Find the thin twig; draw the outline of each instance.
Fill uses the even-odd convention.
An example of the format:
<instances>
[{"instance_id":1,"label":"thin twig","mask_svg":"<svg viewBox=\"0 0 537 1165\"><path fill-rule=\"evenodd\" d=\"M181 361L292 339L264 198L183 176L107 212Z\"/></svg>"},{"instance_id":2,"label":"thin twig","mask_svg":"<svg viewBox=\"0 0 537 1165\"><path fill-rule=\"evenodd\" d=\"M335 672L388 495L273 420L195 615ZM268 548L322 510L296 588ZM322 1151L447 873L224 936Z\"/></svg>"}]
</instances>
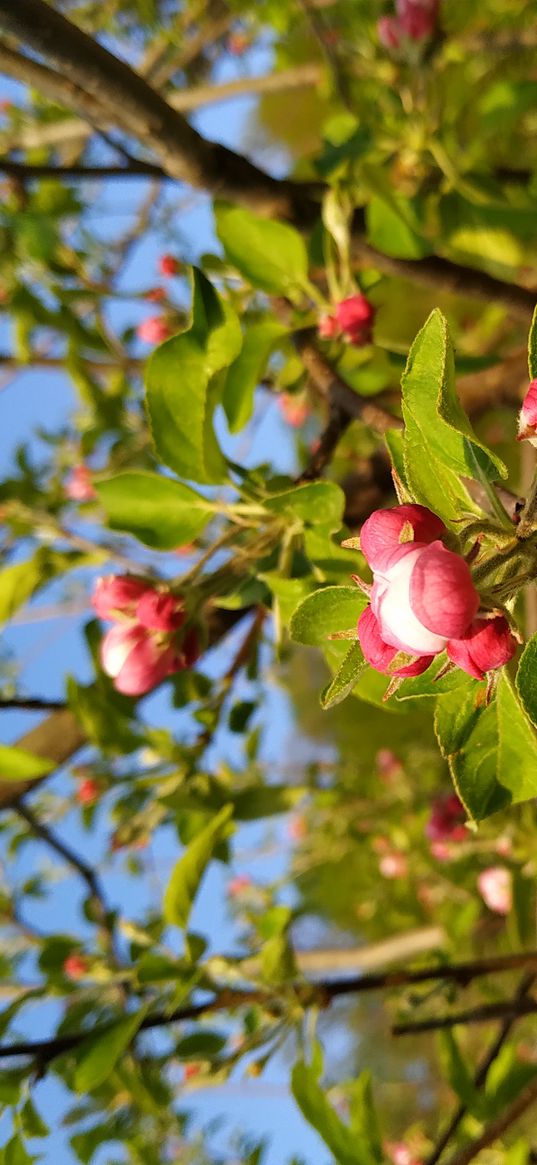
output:
<instances>
[{"instance_id":1,"label":"thin twig","mask_svg":"<svg viewBox=\"0 0 537 1165\"><path fill-rule=\"evenodd\" d=\"M338 405L330 401L328 412L328 420L316 446L311 454L307 465L297 479L297 484L317 480L331 460L341 438L351 422L351 416Z\"/></svg>"},{"instance_id":2,"label":"thin twig","mask_svg":"<svg viewBox=\"0 0 537 1165\"><path fill-rule=\"evenodd\" d=\"M515 999L484 1005L451 1015L436 1017L432 1017L419 1021L396 1024L392 1028L392 1035L399 1036L441 1030L460 1025L468 1026L473 1024L486 1023L502 1017L511 1020L530 1014L537 1013L537 1000L531 998Z\"/></svg>"},{"instance_id":3,"label":"thin twig","mask_svg":"<svg viewBox=\"0 0 537 1165\"><path fill-rule=\"evenodd\" d=\"M389 429L403 429L403 421L378 403L378 398L373 400L359 396L335 371L328 360L319 351L315 329L309 328L296 331L293 336L293 343L319 395L333 408L353 419L358 419L378 433L383 434Z\"/></svg>"},{"instance_id":4,"label":"thin twig","mask_svg":"<svg viewBox=\"0 0 537 1165\"><path fill-rule=\"evenodd\" d=\"M5 710L14 709L28 711L49 711L66 708L65 701L34 698L17 697L5 698L0 698L0 711Z\"/></svg>"},{"instance_id":5,"label":"thin twig","mask_svg":"<svg viewBox=\"0 0 537 1165\"><path fill-rule=\"evenodd\" d=\"M107 943L116 962L120 962L117 950L115 933L110 911L94 869L89 865L49 827L43 824L23 801L19 801L15 808L17 813L26 823L34 835L46 843L48 847L61 856L68 865L79 874L87 886L94 906L96 920L107 940Z\"/></svg>"},{"instance_id":6,"label":"thin twig","mask_svg":"<svg viewBox=\"0 0 537 1165\"><path fill-rule=\"evenodd\" d=\"M112 165L104 165L96 167L79 164L73 164L62 166L51 164L34 164L24 163L5 158L0 158L0 172L24 181L36 180L50 176L60 179L79 178L83 180L100 180L116 178L156 177L167 181L170 177L161 167L154 164L134 159L124 166Z\"/></svg>"}]
</instances>

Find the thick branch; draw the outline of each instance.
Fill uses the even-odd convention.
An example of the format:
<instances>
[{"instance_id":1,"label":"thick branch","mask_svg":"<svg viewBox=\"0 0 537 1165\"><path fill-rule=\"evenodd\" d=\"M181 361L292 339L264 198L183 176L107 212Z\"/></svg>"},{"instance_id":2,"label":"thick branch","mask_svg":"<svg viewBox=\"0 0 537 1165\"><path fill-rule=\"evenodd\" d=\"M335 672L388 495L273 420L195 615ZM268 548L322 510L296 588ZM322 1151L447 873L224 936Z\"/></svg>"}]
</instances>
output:
<instances>
[{"instance_id":1,"label":"thick branch","mask_svg":"<svg viewBox=\"0 0 537 1165\"><path fill-rule=\"evenodd\" d=\"M0 711L5 710L44 711L50 711L58 709L64 709L66 706L64 701L59 701L36 698L15 697L11 698L0 698Z\"/></svg>"},{"instance_id":2,"label":"thick branch","mask_svg":"<svg viewBox=\"0 0 537 1165\"><path fill-rule=\"evenodd\" d=\"M23 163L0 157L0 172L24 181L36 180L51 176L59 180L63 179L102 180L114 178L126 178L151 177L166 180L170 177L159 167L151 163L135 160L124 166L113 165L94 167L81 164L75 164L64 166L58 166L52 163L48 164L31 164Z\"/></svg>"},{"instance_id":3,"label":"thick branch","mask_svg":"<svg viewBox=\"0 0 537 1165\"><path fill-rule=\"evenodd\" d=\"M316 331L309 328L294 333L293 343L318 393L328 404L330 408L337 409L351 419L358 419L378 433L383 434L389 429L400 429L404 426L401 420L377 403L379 398L371 399L361 397L349 387L331 366L327 359L318 351Z\"/></svg>"},{"instance_id":4,"label":"thick branch","mask_svg":"<svg viewBox=\"0 0 537 1165\"><path fill-rule=\"evenodd\" d=\"M159 156L164 167L171 176L214 195L247 204L264 214L292 218L303 215L308 207L310 221L313 216L312 190L270 177L243 157L217 144L208 142L192 128L182 115L178 112L135 71L42 0L21 0L14 6L10 0L0 0L0 27L19 38L24 45L48 58L63 77L89 97L92 118L105 108L106 118L143 143Z\"/></svg>"}]
</instances>

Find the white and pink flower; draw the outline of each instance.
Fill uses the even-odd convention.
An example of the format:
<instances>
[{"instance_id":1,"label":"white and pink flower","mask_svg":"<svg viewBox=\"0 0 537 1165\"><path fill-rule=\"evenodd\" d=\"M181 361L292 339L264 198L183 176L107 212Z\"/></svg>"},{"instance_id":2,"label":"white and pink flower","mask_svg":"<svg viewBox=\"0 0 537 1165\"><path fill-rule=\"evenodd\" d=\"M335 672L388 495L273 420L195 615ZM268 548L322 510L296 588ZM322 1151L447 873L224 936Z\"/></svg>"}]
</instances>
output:
<instances>
[{"instance_id":1,"label":"white and pink flower","mask_svg":"<svg viewBox=\"0 0 537 1165\"><path fill-rule=\"evenodd\" d=\"M325 314L320 317L318 324L318 334L321 339L329 339L341 337L355 346L361 347L371 342L373 325L376 309L363 294L357 293L339 302L336 306L332 314Z\"/></svg>"},{"instance_id":2,"label":"white and pink flower","mask_svg":"<svg viewBox=\"0 0 537 1165\"><path fill-rule=\"evenodd\" d=\"M479 892L484 902L490 910L501 915L508 915L512 909L513 897L511 871L505 866L493 866L486 869L479 874L477 882Z\"/></svg>"},{"instance_id":3,"label":"white and pink flower","mask_svg":"<svg viewBox=\"0 0 537 1165\"><path fill-rule=\"evenodd\" d=\"M92 482L91 474L87 466L82 464L74 467L65 484L64 489L65 494L70 500L78 502L88 502L96 499L97 495Z\"/></svg>"},{"instance_id":4,"label":"white and pink flower","mask_svg":"<svg viewBox=\"0 0 537 1165\"><path fill-rule=\"evenodd\" d=\"M529 387L524 399L519 416L519 425L517 439L518 441L526 439L537 448L537 379L533 379L530 383Z\"/></svg>"}]
</instances>

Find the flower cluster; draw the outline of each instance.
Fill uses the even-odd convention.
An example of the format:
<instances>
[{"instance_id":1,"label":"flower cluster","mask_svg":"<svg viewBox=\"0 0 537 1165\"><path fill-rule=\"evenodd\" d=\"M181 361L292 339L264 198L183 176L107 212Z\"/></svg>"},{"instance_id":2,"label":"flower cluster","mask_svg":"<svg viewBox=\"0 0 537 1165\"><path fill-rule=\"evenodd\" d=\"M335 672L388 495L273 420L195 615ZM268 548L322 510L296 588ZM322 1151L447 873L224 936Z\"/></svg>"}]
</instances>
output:
<instances>
[{"instance_id":1,"label":"flower cluster","mask_svg":"<svg viewBox=\"0 0 537 1165\"><path fill-rule=\"evenodd\" d=\"M447 531L439 518L422 505L410 504L374 512L362 527L360 542L362 551L373 573L373 584L370 588L356 579L370 594L370 604L362 614L358 624L358 635L365 658L378 672L402 677L420 675L438 654L446 649L449 660L475 678L482 681L488 671L501 667L515 654L517 644L504 615L492 613L478 614L481 599L474 586L468 564L460 555L446 548L442 540Z\"/></svg>"},{"instance_id":2,"label":"flower cluster","mask_svg":"<svg viewBox=\"0 0 537 1165\"><path fill-rule=\"evenodd\" d=\"M333 313L324 315L319 319L318 332L321 339L342 338L355 346L361 347L371 342L373 322L376 310L364 295L356 294L343 300L337 304Z\"/></svg>"},{"instance_id":3,"label":"flower cluster","mask_svg":"<svg viewBox=\"0 0 537 1165\"><path fill-rule=\"evenodd\" d=\"M123 694L137 696L145 694L168 676L193 665L199 654L197 636L193 629L185 631L185 613L182 599L169 591L155 588L144 580L127 575L119 576L112 575L100 578L97 582L92 600L97 615L104 620L113 621L116 625L106 633L101 644L101 663L104 671L113 679L115 688Z\"/></svg>"},{"instance_id":4,"label":"flower cluster","mask_svg":"<svg viewBox=\"0 0 537 1165\"><path fill-rule=\"evenodd\" d=\"M432 805L430 817L425 829L426 836L432 843L451 841L455 842L467 840L469 835L464 823L467 817L465 809L458 796L454 792L434 798Z\"/></svg>"},{"instance_id":5,"label":"flower cluster","mask_svg":"<svg viewBox=\"0 0 537 1165\"><path fill-rule=\"evenodd\" d=\"M438 11L438 0L396 0L395 6L396 10L396 15L386 15L379 20L377 27L378 36L382 45L389 50L399 50L405 41L421 43L430 39L435 33Z\"/></svg>"}]
</instances>

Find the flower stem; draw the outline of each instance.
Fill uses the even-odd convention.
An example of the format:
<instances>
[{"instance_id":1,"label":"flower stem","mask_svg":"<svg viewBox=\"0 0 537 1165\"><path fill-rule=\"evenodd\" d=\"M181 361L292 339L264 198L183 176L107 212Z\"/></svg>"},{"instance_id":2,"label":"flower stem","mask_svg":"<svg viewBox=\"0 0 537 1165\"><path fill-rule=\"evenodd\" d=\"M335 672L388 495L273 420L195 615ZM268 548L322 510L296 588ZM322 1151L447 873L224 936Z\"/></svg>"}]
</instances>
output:
<instances>
[{"instance_id":1,"label":"flower stem","mask_svg":"<svg viewBox=\"0 0 537 1165\"><path fill-rule=\"evenodd\" d=\"M516 535L518 539L524 540L531 536L537 529L537 472L534 477L528 493L524 507L521 514L519 523L516 529Z\"/></svg>"}]
</instances>

